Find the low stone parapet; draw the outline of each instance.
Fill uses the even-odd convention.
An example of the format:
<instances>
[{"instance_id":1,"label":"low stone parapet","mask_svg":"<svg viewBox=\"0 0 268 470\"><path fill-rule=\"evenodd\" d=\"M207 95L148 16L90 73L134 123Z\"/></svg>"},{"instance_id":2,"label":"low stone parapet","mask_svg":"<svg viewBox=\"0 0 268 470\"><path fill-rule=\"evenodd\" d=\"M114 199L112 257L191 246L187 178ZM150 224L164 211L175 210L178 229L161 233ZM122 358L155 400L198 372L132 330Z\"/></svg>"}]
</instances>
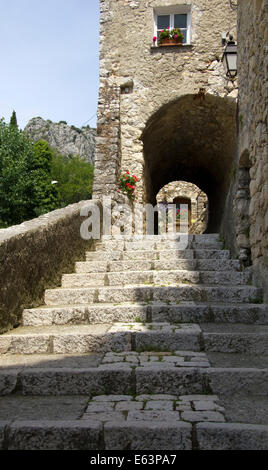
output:
<instances>
[{"instance_id":1,"label":"low stone parapet","mask_svg":"<svg viewBox=\"0 0 268 470\"><path fill-rule=\"evenodd\" d=\"M46 288L60 285L62 273L73 272L75 261L83 259L85 251L93 248L93 240L87 241L83 240L80 234L80 227L84 219L80 214L80 209L91 202L83 201L76 204L70 205L21 224L7 229L0 230L0 334L20 324L23 309L37 306L43 303L44 292Z\"/></svg>"}]
</instances>

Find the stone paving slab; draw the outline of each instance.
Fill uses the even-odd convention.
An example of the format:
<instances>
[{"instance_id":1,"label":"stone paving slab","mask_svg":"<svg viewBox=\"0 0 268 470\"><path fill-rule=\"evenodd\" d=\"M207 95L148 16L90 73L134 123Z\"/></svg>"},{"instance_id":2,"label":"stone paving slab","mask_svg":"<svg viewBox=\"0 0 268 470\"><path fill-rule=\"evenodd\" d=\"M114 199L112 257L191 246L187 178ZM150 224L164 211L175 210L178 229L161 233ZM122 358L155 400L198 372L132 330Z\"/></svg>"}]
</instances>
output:
<instances>
[{"instance_id":1,"label":"stone paving slab","mask_svg":"<svg viewBox=\"0 0 268 470\"><path fill-rule=\"evenodd\" d=\"M268 450L268 426L231 423L201 423L196 425L196 433L199 450Z\"/></svg>"},{"instance_id":2,"label":"stone paving slab","mask_svg":"<svg viewBox=\"0 0 268 470\"><path fill-rule=\"evenodd\" d=\"M181 351L169 352L163 352L155 351L138 353L138 352L107 353L102 360L102 364L113 366L123 365L135 368L149 369L154 368L162 369L167 368L169 369L182 367L197 368L205 368L211 366L205 353L190 351Z\"/></svg>"},{"instance_id":3,"label":"stone paving slab","mask_svg":"<svg viewBox=\"0 0 268 470\"><path fill-rule=\"evenodd\" d=\"M199 395L183 396L172 396L163 394L161 395L141 395L129 397L124 396L120 397L111 396L103 396L93 397L90 401L86 410L82 418L84 420L96 420L105 423L110 421L115 422L119 421L124 422L135 421L162 422L184 421L194 423L207 421L214 422L224 422L224 408L219 405L219 398L216 396Z\"/></svg>"}]
</instances>

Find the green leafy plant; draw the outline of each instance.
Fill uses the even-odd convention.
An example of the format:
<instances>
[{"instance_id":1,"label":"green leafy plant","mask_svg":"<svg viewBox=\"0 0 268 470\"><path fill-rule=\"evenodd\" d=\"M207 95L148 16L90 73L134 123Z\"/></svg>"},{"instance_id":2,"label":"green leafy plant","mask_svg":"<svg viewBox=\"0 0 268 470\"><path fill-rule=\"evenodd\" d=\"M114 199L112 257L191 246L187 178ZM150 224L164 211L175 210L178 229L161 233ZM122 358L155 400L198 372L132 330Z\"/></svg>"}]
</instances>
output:
<instances>
[{"instance_id":1,"label":"green leafy plant","mask_svg":"<svg viewBox=\"0 0 268 470\"><path fill-rule=\"evenodd\" d=\"M160 32L158 40L159 45L160 44L166 39L173 39L178 42L178 43L183 41L184 37L183 33L181 32L180 28L169 29L168 27L168 29L164 29Z\"/></svg>"}]
</instances>

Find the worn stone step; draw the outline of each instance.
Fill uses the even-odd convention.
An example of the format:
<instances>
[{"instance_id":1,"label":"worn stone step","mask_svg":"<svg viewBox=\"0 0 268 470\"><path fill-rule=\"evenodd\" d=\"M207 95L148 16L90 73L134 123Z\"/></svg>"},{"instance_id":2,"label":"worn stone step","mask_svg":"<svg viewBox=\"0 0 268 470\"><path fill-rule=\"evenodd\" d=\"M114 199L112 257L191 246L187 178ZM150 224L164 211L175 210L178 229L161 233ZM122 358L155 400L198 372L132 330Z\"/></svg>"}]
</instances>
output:
<instances>
[{"instance_id":1,"label":"worn stone step","mask_svg":"<svg viewBox=\"0 0 268 470\"><path fill-rule=\"evenodd\" d=\"M89 352L126 351L136 350L143 351L154 349L165 351L186 350L199 351L201 330L199 326L194 324L188 324L174 325L167 323L148 323L142 324L141 323L116 323L112 325L47 326L37 327L21 327L17 329L0 336L0 354L85 354Z\"/></svg>"},{"instance_id":2,"label":"worn stone step","mask_svg":"<svg viewBox=\"0 0 268 470\"><path fill-rule=\"evenodd\" d=\"M114 412L113 420L105 422L90 419L70 420L49 420L45 419L40 422L33 420L0 421L0 449L20 451L31 450L70 450L103 451L104 449L112 451L129 450L169 451L191 450L197 448L201 450L267 450L268 444L268 426L237 423L215 422L200 422L194 423L195 432L193 434L193 424L182 420L167 420L169 413L151 413L154 420L138 419L146 417L141 414L130 412L125 420L120 420L119 415ZM170 465L174 459L170 455Z\"/></svg>"},{"instance_id":3,"label":"worn stone step","mask_svg":"<svg viewBox=\"0 0 268 470\"><path fill-rule=\"evenodd\" d=\"M220 404L225 410L224 414L227 422L234 423L241 423L257 425L264 425L268 426L268 396L258 396L254 395L242 396L241 395L237 397L235 395L231 396L226 396L224 395L219 397Z\"/></svg>"},{"instance_id":4,"label":"worn stone step","mask_svg":"<svg viewBox=\"0 0 268 470\"><path fill-rule=\"evenodd\" d=\"M264 355L268 353L268 326L262 325L246 325L234 324L230 325L224 324L212 324L202 324L202 338L203 336L205 350L208 352L235 353L250 355Z\"/></svg>"},{"instance_id":5,"label":"worn stone step","mask_svg":"<svg viewBox=\"0 0 268 470\"><path fill-rule=\"evenodd\" d=\"M156 260L163 261L168 260L191 259L203 259L230 260L230 250L218 250L198 249L194 250L190 249L186 249L184 250L168 250L156 251L150 250L138 251L118 251L114 250L110 252L104 251L96 251L86 252L86 261L109 261L132 260Z\"/></svg>"},{"instance_id":6,"label":"worn stone step","mask_svg":"<svg viewBox=\"0 0 268 470\"><path fill-rule=\"evenodd\" d=\"M186 283L195 284L246 285L251 281L251 276L249 272L223 271L218 272L212 271L193 271L187 270L159 271L136 271L100 273L66 274L62 276L62 287L66 288L71 287L120 286L135 284L148 284L165 285Z\"/></svg>"},{"instance_id":7,"label":"worn stone step","mask_svg":"<svg viewBox=\"0 0 268 470\"><path fill-rule=\"evenodd\" d=\"M196 437L198 444L198 449L203 450L267 450L268 446L268 426L260 425L255 425L239 423L199 423L196 427Z\"/></svg>"},{"instance_id":8,"label":"worn stone step","mask_svg":"<svg viewBox=\"0 0 268 470\"><path fill-rule=\"evenodd\" d=\"M79 450L94 451L112 450L135 449L156 451L167 450L192 450L192 424L181 420L174 420L170 422L166 420L162 421L156 417L151 422L146 419L138 419L131 411L124 421L119 418L127 413L115 413L106 414L111 419L104 422L92 419L59 421L44 420L39 423L35 421L0 422L0 450L4 447L9 450ZM89 462L94 461L92 456L89 456ZM171 463L174 458L170 458Z\"/></svg>"},{"instance_id":9,"label":"worn stone step","mask_svg":"<svg viewBox=\"0 0 268 470\"><path fill-rule=\"evenodd\" d=\"M169 305L153 302L151 308L147 313L150 314L153 321L168 321L172 323L183 322L190 322L203 323L202 318L207 322L224 323L228 323L232 324L236 323L255 324L253 323L268 324L268 307L266 304L242 303L233 303L233 304L226 302L219 303L211 302L207 303L203 302L190 302L182 302L178 305L173 303Z\"/></svg>"},{"instance_id":10,"label":"worn stone step","mask_svg":"<svg viewBox=\"0 0 268 470\"><path fill-rule=\"evenodd\" d=\"M172 260L168 259L164 261L157 260L153 261L148 260L142 261L143 260L115 261L97 261L77 262L75 268L76 273L82 274L83 273L100 273L113 272L136 271L145 271L156 270L160 271L177 270L187 270L194 271L192 270L206 271L240 271L240 262L237 260L213 260L199 259L201 260L193 259L178 259Z\"/></svg>"},{"instance_id":11,"label":"worn stone step","mask_svg":"<svg viewBox=\"0 0 268 470\"><path fill-rule=\"evenodd\" d=\"M121 353L109 352L102 357L98 356L93 367L92 360L88 355L70 356L39 355L27 356L23 355L15 356L9 355L0 357L0 395L4 396L12 394L18 391L23 395L43 396L72 395L103 395L108 389L110 394L160 394L164 393L173 394L197 394L246 395L266 396L268 389L268 368L211 368L205 352L185 351L166 352L152 351L138 353L138 352L125 351Z\"/></svg>"},{"instance_id":12,"label":"worn stone step","mask_svg":"<svg viewBox=\"0 0 268 470\"><path fill-rule=\"evenodd\" d=\"M264 355L239 353L234 353L228 352L226 353L205 351L212 367L231 368L254 368L263 369L268 368L268 352L266 351Z\"/></svg>"},{"instance_id":13,"label":"worn stone step","mask_svg":"<svg viewBox=\"0 0 268 470\"><path fill-rule=\"evenodd\" d=\"M125 286L124 289L120 287L80 288L63 288L46 290L45 295L45 301L46 305L64 305L68 304L73 305L91 303L97 302L102 303L112 303L149 301L176 302L186 301L205 302L223 302L227 300L230 303L243 303L247 302L252 303L261 302L262 296L262 290L252 286L224 286L186 285L182 284L178 286L171 285L169 286L143 286L139 285L135 286Z\"/></svg>"},{"instance_id":14,"label":"worn stone step","mask_svg":"<svg viewBox=\"0 0 268 470\"><path fill-rule=\"evenodd\" d=\"M106 325L101 325L50 326L34 327L20 327L0 336L0 354L82 354L90 352L102 352L114 350L117 351L131 350L131 331L117 331L111 332L111 325Z\"/></svg>"},{"instance_id":15,"label":"worn stone step","mask_svg":"<svg viewBox=\"0 0 268 470\"><path fill-rule=\"evenodd\" d=\"M191 322L198 323L210 322L223 323L268 324L268 306L264 304L243 304L188 302L181 302L180 304L155 302L148 303L126 303L117 304L103 304L55 306L48 307L46 306L38 308L24 310L23 315L23 326L30 326L53 325L78 324L95 324L119 322L119 321L128 322L138 321L139 322L149 322L153 321L160 322L167 321L171 323L187 323Z\"/></svg>"},{"instance_id":16,"label":"worn stone step","mask_svg":"<svg viewBox=\"0 0 268 470\"><path fill-rule=\"evenodd\" d=\"M166 233L158 235L136 235L132 234L120 235L114 235L108 236L106 235L102 237L101 241L121 241L123 240L129 242L152 241L156 242L165 241L179 241L182 236L178 233L173 234ZM190 241L201 242L220 241L220 233L208 234L188 234L189 239Z\"/></svg>"},{"instance_id":17,"label":"worn stone step","mask_svg":"<svg viewBox=\"0 0 268 470\"><path fill-rule=\"evenodd\" d=\"M146 240L136 241L113 240L103 241L96 244L96 251L143 251L154 250L159 251L172 250L170 249L176 250L188 248L189 249L206 249L221 250L223 247L223 243L212 240L202 241L191 241L191 239L179 241L175 241L171 240L166 241L164 240L162 241Z\"/></svg>"},{"instance_id":18,"label":"worn stone step","mask_svg":"<svg viewBox=\"0 0 268 470\"><path fill-rule=\"evenodd\" d=\"M96 394L102 395L107 393L107 389L110 394L132 394L135 386L133 372L131 368L114 368L114 371L110 368L86 367L82 368L77 365L70 367L51 367L42 368L42 366L32 368L28 367L21 370L15 368L9 369L0 369L0 396L7 396L15 393L18 389L23 396L59 396L63 395L70 396L88 396Z\"/></svg>"}]
</instances>

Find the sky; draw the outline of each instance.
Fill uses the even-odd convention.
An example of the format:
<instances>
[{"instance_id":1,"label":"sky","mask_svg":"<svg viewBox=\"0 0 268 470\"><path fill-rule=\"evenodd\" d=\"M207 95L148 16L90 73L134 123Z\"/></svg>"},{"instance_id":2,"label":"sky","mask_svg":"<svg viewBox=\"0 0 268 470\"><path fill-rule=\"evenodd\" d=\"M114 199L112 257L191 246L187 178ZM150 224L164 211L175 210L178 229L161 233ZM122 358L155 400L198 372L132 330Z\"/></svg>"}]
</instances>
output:
<instances>
[{"instance_id":1,"label":"sky","mask_svg":"<svg viewBox=\"0 0 268 470\"><path fill-rule=\"evenodd\" d=\"M30 119L38 116L56 122L63 120L78 127L88 124L95 128L98 93L99 71L99 0L0 0L0 118L4 117L5 121L9 122L12 111L16 111L19 128L24 128Z\"/></svg>"}]
</instances>

